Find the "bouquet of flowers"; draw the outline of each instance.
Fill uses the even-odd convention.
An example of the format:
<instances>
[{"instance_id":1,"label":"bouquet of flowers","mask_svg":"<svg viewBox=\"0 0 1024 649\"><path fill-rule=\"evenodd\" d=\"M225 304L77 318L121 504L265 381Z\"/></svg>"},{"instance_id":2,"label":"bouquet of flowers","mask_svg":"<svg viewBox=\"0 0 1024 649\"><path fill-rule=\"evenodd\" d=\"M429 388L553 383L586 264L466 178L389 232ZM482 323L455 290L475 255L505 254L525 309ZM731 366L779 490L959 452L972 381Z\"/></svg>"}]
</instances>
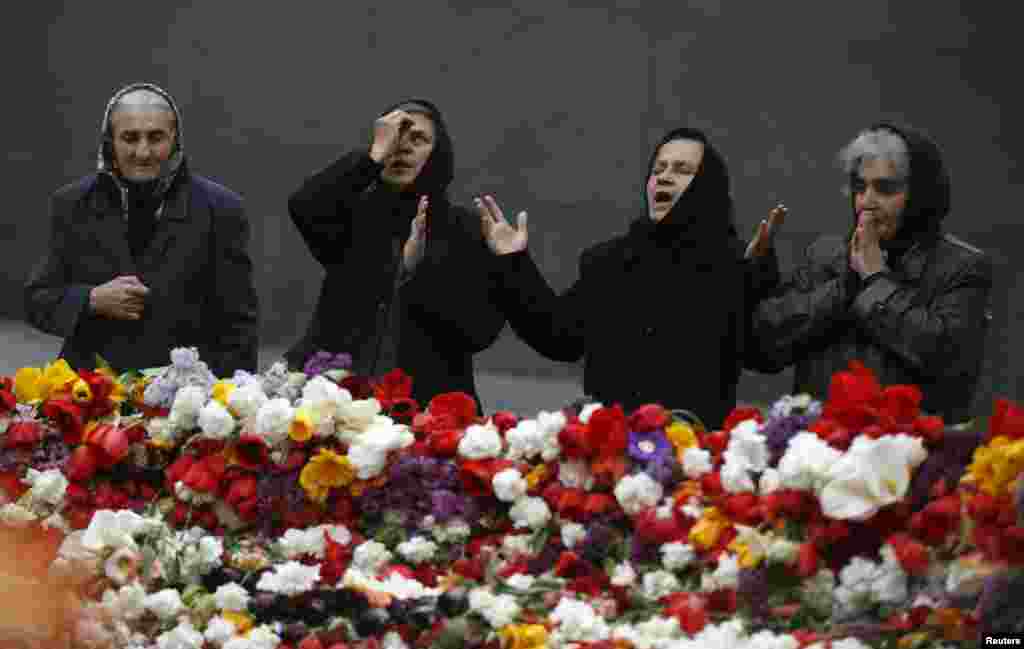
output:
<instances>
[{"instance_id":1,"label":"bouquet of flowers","mask_svg":"<svg viewBox=\"0 0 1024 649\"><path fill-rule=\"evenodd\" d=\"M21 370L0 385L0 521L20 548L34 548L23 574L74 594L68 629L79 647L272 649L443 647L626 649L939 647L974 646L982 631L1017 628L1010 598L1024 560L1024 526L1020 525L1024 455L1024 410L1000 399L982 444L968 444L966 472L946 457L951 438L969 436L920 411L921 393L915 386L882 386L862 364L836 374L824 404L806 395L786 395L766 409L737 408L719 430L707 430L694 415L649 404L628 413L616 404L581 403L522 419L503 411L484 418L468 394L440 394L423 407L411 399L411 378L399 371L375 378L353 376L347 355L317 354L300 373L279 364L262 374L214 378L194 350L177 349L167 367L116 375L108 369L75 372L63 362Z\"/></svg>"}]
</instances>

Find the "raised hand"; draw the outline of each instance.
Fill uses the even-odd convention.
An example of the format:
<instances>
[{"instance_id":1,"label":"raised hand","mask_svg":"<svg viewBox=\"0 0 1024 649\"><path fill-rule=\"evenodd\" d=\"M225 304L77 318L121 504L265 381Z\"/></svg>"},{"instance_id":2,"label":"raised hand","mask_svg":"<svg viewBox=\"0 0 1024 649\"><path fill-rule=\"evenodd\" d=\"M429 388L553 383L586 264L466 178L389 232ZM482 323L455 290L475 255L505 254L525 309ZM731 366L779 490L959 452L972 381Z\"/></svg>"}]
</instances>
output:
<instances>
[{"instance_id":1,"label":"raised hand","mask_svg":"<svg viewBox=\"0 0 1024 649\"><path fill-rule=\"evenodd\" d=\"M103 317L119 320L140 320L145 304L145 296L149 293L149 289L136 276L120 276L101 285L94 287L90 293L90 306L93 312Z\"/></svg>"},{"instance_id":2,"label":"raised hand","mask_svg":"<svg viewBox=\"0 0 1024 649\"><path fill-rule=\"evenodd\" d=\"M489 195L482 198L478 197L474 201L481 218L481 229L488 245L495 254L502 255L518 252L526 249L528 237L527 226L527 212L521 211L517 217L517 226L513 226L506 220L502 211L493 197Z\"/></svg>"},{"instance_id":3,"label":"raised hand","mask_svg":"<svg viewBox=\"0 0 1024 649\"><path fill-rule=\"evenodd\" d=\"M863 279L886 269L884 256L879 241L877 227L872 218L866 217L859 222L851 240L850 251L850 266Z\"/></svg>"},{"instance_id":4,"label":"raised hand","mask_svg":"<svg viewBox=\"0 0 1024 649\"><path fill-rule=\"evenodd\" d=\"M374 161L381 163L397 150L403 131L413 125L413 119L407 111L395 110L375 120L374 133L369 155Z\"/></svg>"},{"instance_id":5,"label":"raised hand","mask_svg":"<svg viewBox=\"0 0 1024 649\"><path fill-rule=\"evenodd\" d=\"M429 206L429 198L424 194L420 198L416 215L411 224L410 235L403 247L403 262L407 271L412 272L423 258L426 250L427 226L427 210Z\"/></svg>"},{"instance_id":6,"label":"raised hand","mask_svg":"<svg viewBox=\"0 0 1024 649\"><path fill-rule=\"evenodd\" d=\"M770 211L767 219L761 221L756 228L754 237L749 244L744 255L746 259L756 258L764 256L769 252L773 245L775 236L784 223L787 212L787 208L780 203Z\"/></svg>"}]
</instances>

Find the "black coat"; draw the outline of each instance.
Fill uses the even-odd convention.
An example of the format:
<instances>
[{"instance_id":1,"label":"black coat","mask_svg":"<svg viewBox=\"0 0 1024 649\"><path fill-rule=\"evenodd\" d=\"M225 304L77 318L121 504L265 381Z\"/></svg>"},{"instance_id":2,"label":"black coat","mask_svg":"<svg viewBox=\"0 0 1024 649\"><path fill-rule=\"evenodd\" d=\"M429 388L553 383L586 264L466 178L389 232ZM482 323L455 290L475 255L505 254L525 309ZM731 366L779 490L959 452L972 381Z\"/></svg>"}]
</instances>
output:
<instances>
[{"instance_id":1,"label":"black coat","mask_svg":"<svg viewBox=\"0 0 1024 649\"><path fill-rule=\"evenodd\" d=\"M371 159L365 150L352 151L310 178L288 199L291 217L314 257L326 271L316 308L305 335L287 353L289 364L298 369L317 350L356 355L374 349L387 323L393 300L395 278L400 266L401 243L407 238L417 196L401 196L377 184L382 166ZM436 394L460 390L476 397L472 356L490 346L504 327L505 317L494 304L494 282L491 257L482 239L478 215L447 202L443 196L432 196L428 216L428 243L425 257L397 291L398 325L397 365L413 377L413 395L423 406ZM365 366L366 359L354 357L354 366Z\"/></svg>"},{"instance_id":2,"label":"black coat","mask_svg":"<svg viewBox=\"0 0 1024 649\"><path fill-rule=\"evenodd\" d=\"M565 292L558 296L546 282L527 252L498 256L504 284L502 303L513 330L530 346L552 360L574 362L584 358L584 392L607 405L620 402L628 411L648 402L695 412L708 427L719 427L735 404L737 385L742 365L751 365L756 351L747 345L748 315L757 296L757 282L768 281L776 266L774 256L757 265L741 260L741 244L737 242L734 271L724 283L720 267L694 264L667 256L659 259L651 255L637 256L625 235L596 245L581 253L578 280Z\"/></svg>"},{"instance_id":3,"label":"black coat","mask_svg":"<svg viewBox=\"0 0 1024 649\"><path fill-rule=\"evenodd\" d=\"M28 323L44 332L65 338L60 354L75 368L93 369L96 353L118 370L169 365L171 348L195 346L216 376L230 377L236 369L256 371L258 351L258 301L252 281L252 264L248 251L250 230L240 196L204 177L184 172L166 194L166 202L152 238L137 263L131 255L119 192L109 175L92 174L55 192L51 205L51 236L47 255L32 272L23 289ZM136 275L150 289L140 321L124 321L102 318L89 311L90 289L122 275Z\"/></svg>"},{"instance_id":4,"label":"black coat","mask_svg":"<svg viewBox=\"0 0 1024 649\"><path fill-rule=\"evenodd\" d=\"M850 360L860 360L875 372L882 384L916 384L924 393L923 410L943 416L947 423L963 422L971 417L970 409L982 366L993 275L992 260L978 249L941 232L941 222L950 209L950 181L935 144L912 130L881 124L904 137L910 156L910 183L901 231L888 247L888 270L863 282L849 266L849 236L823 236L808 248L805 261L783 283L775 296L760 303L752 324L762 350L763 369L776 370L795 364L795 390L826 398L832 374L847 369Z\"/></svg>"}]
</instances>

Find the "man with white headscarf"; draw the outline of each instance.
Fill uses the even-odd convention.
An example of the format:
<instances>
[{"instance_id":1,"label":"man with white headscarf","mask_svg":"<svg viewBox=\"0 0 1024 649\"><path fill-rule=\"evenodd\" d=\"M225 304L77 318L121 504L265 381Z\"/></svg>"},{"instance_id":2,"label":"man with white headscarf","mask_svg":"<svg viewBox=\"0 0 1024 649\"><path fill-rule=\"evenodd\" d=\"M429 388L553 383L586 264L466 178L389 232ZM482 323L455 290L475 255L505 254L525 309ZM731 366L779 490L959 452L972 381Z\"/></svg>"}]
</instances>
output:
<instances>
[{"instance_id":1,"label":"man with white headscarf","mask_svg":"<svg viewBox=\"0 0 1024 649\"><path fill-rule=\"evenodd\" d=\"M196 347L215 375L228 377L237 369L256 370L258 343L258 301L252 281L252 264L248 250L250 230L240 195L189 170L183 144L181 115L171 95L153 84L140 83L127 86L110 98L103 118L96 172L58 190L51 200L51 235L48 253L25 284L26 318L34 327L65 339L60 355L77 369L92 369L100 357L117 370L167 365L172 347Z\"/></svg>"}]
</instances>

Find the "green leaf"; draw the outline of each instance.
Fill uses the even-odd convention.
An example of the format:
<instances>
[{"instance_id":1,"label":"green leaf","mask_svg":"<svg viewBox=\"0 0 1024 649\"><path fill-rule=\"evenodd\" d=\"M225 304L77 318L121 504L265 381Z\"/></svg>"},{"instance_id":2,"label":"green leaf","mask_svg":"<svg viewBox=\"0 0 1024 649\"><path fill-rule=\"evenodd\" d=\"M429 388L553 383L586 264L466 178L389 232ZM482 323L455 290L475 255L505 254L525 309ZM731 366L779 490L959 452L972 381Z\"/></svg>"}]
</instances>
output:
<instances>
[{"instance_id":1,"label":"green leaf","mask_svg":"<svg viewBox=\"0 0 1024 649\"><path fill-rule=\"evenodd\" d=\"M113 374L113 369L109 363L99 354L95 353L94 355L96 368L97 370L102 369L111 371Z\"/></svg>"}]
</instances>

